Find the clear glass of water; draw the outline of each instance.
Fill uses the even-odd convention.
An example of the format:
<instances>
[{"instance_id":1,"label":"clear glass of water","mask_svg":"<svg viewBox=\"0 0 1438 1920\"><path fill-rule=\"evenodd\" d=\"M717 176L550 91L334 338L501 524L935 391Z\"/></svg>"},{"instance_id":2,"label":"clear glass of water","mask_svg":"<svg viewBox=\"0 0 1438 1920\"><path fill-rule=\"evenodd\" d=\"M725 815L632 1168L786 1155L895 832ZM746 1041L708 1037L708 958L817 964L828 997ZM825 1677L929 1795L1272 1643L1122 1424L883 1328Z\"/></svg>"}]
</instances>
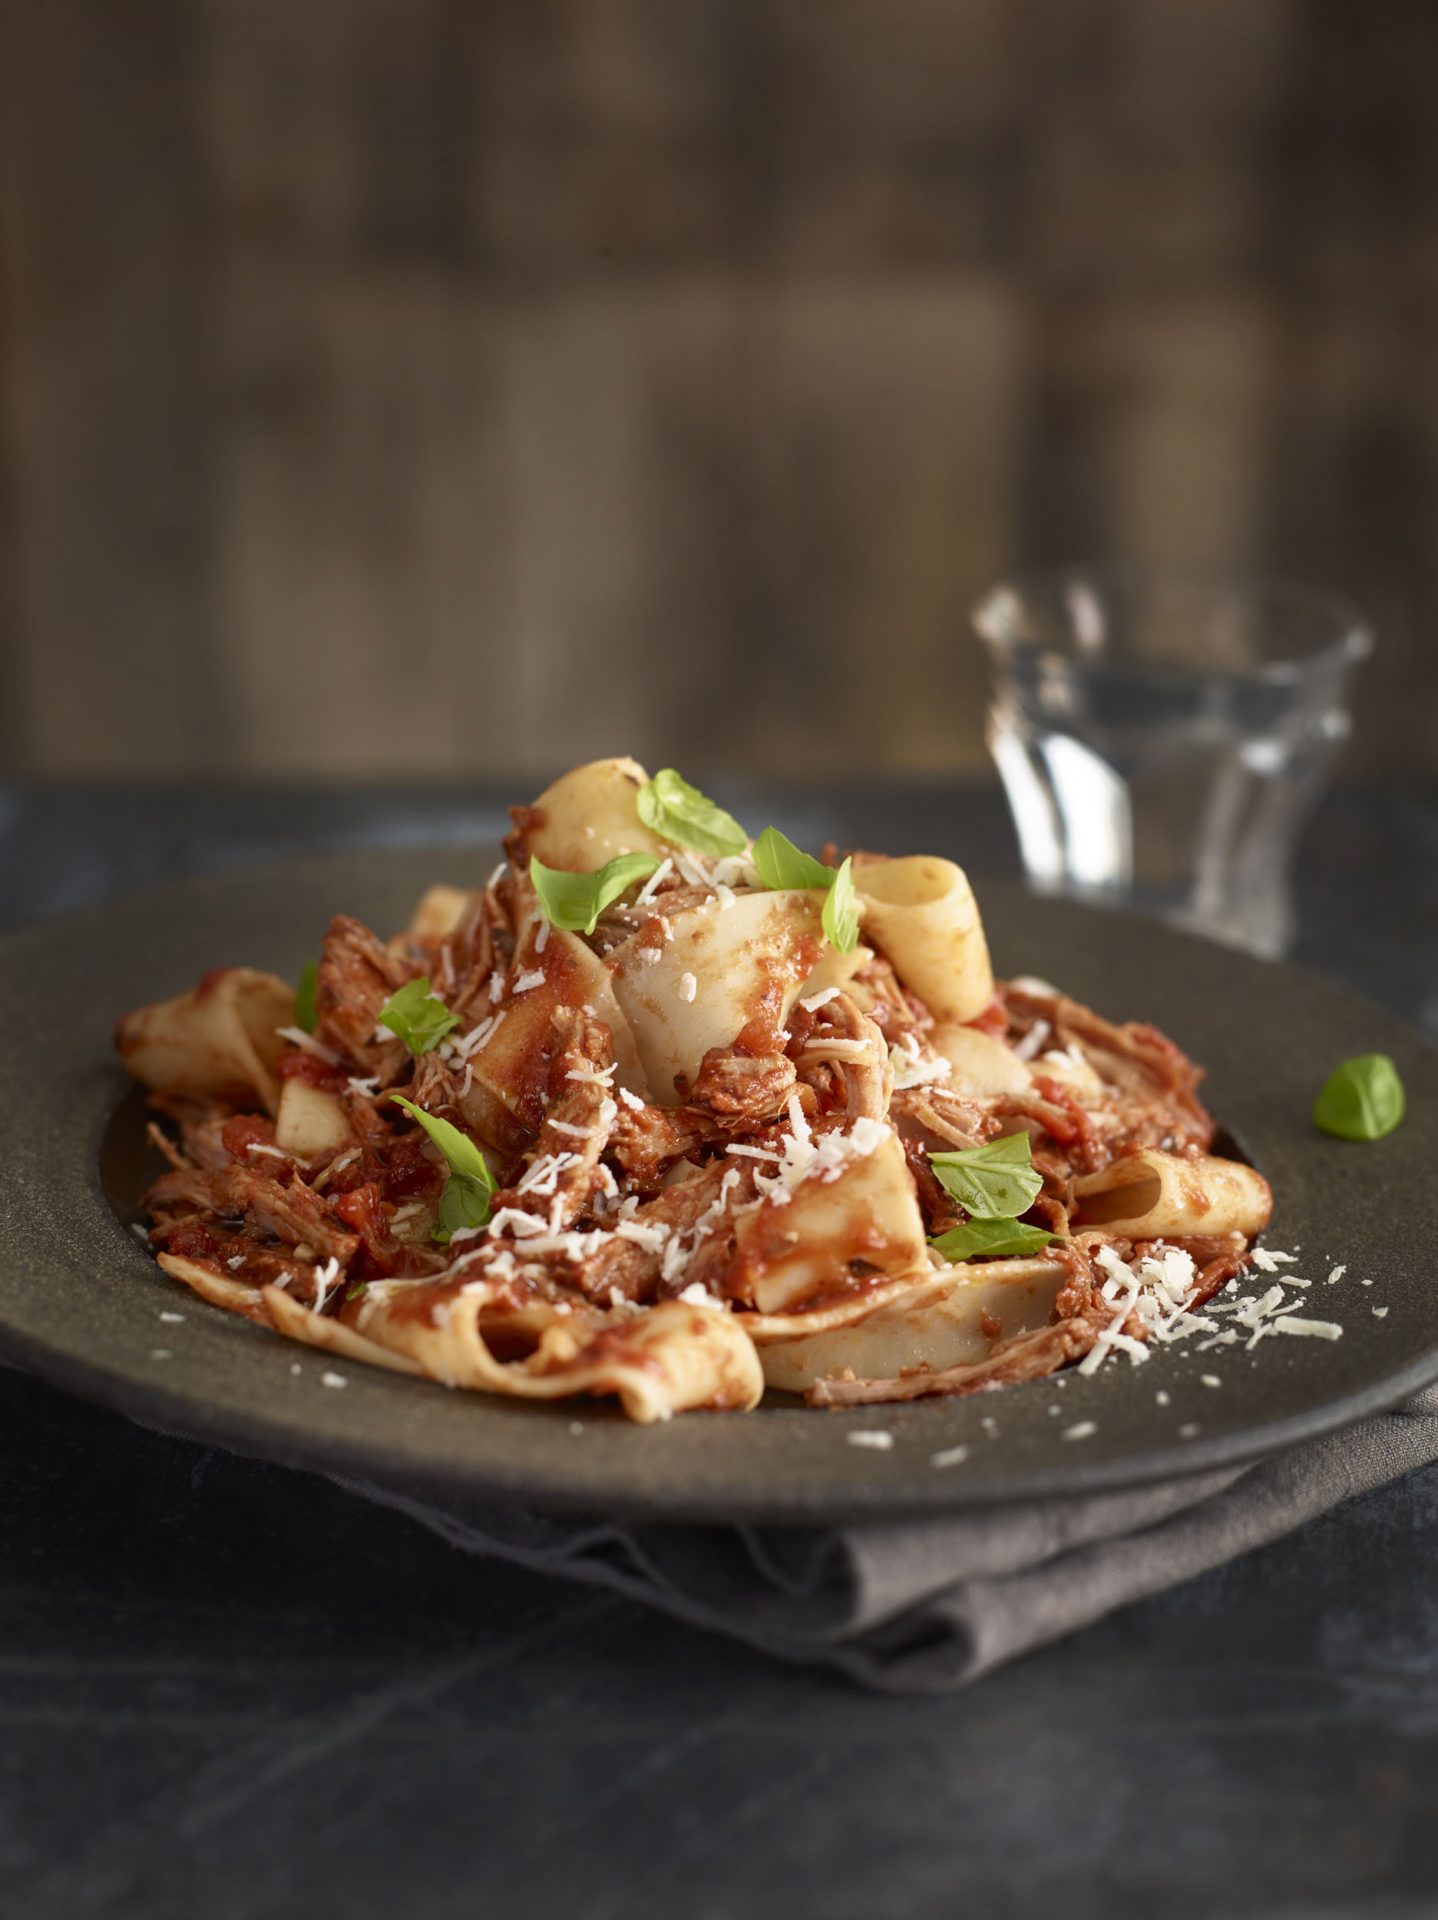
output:
<instances>
[{"instance_id":1,"label":"clear glass of water","mask_svg":"<svg viewBox=\"0 0 1438 1920\"><path fill-rule=\"evenodd\" d=\"M1270 958L1284 953L1294 931L1289 875L1294 842L1349 732L1348 694L1355 669L1372 651L1371 629L1352 606L1297 586L1077 570L999 583L979 602L972 618L994 666L987 739L1006 787L1029 880L1037 889L1133 906Z\"/></svg>"}]
</instances>

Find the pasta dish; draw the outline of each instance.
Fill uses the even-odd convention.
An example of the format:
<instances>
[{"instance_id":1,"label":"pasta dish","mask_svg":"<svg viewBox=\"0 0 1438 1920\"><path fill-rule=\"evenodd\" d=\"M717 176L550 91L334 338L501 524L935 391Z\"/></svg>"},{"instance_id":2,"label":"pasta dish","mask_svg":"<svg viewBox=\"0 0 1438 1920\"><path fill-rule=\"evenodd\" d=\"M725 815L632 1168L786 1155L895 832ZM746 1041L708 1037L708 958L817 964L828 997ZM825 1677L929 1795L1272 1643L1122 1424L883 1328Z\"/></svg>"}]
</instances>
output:
<instances>
[{"instance_id":1,"label":"pasta dish","mask_svg":"<svg viewBox=\"0 0 1438 1920\"><path fill-rule=\"evenodd\" d=\"M756 837L677 775L614 758L574 769L514 814L503 861L480 887L431 886L404 931L386 941L350 916L334 917L299 987L250 966L220 966L186 993L125 1015L116 1034L123 1063L150 1090L152 1139L169 1164L144 1197L148 1240L165 1272L207 1301L315 1348L455 1386L532 1399L611 1394L639 1422L697 1408L750 1410L770 1388L826 1408L969 1392L1145 1351L1241 1272L1272 1208L1268 1184L1251 1166L1216 1156L1194 1064L1153 1026L1111 1022L1035 977L995 981L974 895L961 868L939 857L805 854L770 826Z\"/></svg>"}]
</instances>

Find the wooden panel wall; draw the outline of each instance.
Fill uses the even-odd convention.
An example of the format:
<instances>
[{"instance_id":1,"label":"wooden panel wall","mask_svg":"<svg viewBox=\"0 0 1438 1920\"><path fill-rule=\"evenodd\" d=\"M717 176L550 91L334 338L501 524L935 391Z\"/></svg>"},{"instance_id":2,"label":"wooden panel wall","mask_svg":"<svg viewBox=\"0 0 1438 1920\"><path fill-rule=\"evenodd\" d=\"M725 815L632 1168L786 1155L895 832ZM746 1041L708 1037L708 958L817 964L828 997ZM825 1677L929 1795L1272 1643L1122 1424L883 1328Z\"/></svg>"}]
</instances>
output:
<instances>
[{"instance_id":1,"label":"wooden panel wall","mask_svg":"<svg viewBox=\"0 0 1438 1920\"><path fill-rule=\"evenodd\" d=\"M1366 684L1356 766L1426 769L1438 758L1438 115L1438 9L1420 0L539 0L0 0L0 754L11 773L462 774L483 765L524 774L614 747L689 766L965 768L982 761L983 664L965 632L966 604L1009 567L1084 556L1275 568L1323 579L1371 603L1386 645Z\"/></svg>"}]
</instances>

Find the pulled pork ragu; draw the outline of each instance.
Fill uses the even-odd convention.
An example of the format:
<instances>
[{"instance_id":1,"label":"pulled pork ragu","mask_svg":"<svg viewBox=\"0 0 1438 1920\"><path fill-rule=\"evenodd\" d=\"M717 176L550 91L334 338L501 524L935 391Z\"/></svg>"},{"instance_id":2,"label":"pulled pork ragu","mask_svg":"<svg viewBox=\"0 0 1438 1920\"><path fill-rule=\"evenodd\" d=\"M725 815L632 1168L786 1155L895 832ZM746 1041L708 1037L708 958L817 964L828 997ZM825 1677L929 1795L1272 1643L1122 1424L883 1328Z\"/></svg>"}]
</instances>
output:
<instances>
[{"instance_id":1,"label":"pulled pork ragu","mask_svg":"<svg viewBox=\"0 0 1438 1920\"><path fill-rule=\"evenodd\" d=\"M318 961L314 1035L275 1041L248 1097L218 1063L231 1030L185 1001L142 1010L120 1024L120 1051L153 1089L152 1138L168 1163L145 1197L150 1242L170 1272L207 1298L324 1347L457 1383L546 1398L569 1391L615 1391L636 1419L696 1406L752 1406L769 1370L824 1407L957 1394L1034 1378L1089 1355L1101 1337L1143 1341L1153 1323L1134 1311L1118 1326L1111 1273L1095 1264L1100 1248L1128 1263L1174 1248L1190 1258L1192 1281L1173 1311L1193 1311L1245 1266L1249 1239L1239 1231L1144 1238L1089 1223L1076 1186L1144 1151L1209 1166L1215 1128L1197 1095L1198 1069L1155 1028L1109 1022L1060 993L984 979L966 1022L941 1022L901 974L902 956L864 947L816 992L802 987L820 952L809 921L756 983L740 1020L662 1087L637 1070L644 984L679 924L725 939L727 910L771 902L745 862L677 853L643 899L609 906L588 939L546 924L528 877L530 852L556 832L557 809L516 809L504 867L482 889L434 890L409 931L387 942L349 915L331 921ZM1055 1238L1022 1272L1052 1276L1040 1324L1007 1325L984 1293L1011 1269L1002 1256L950 1267L925 1244L966 1222L929 1155L973 1148L1024 1131L1042 1188L1021 1218ZM391 1095L399 1093L480 1148L494 1184L487 1223L436 1237L450 1167L438 1145ZM389 998L422 977L459 1024L418 1057L382 1024ZM917 1343L908 1357L863 1344L889 1313L911 1310ZM968 1288L976 1303L957 1347L953 1307ZM947 1296L946 1322L924 1317L938 1293ZM854 1340L855 1365L823 1342Z\"/></svg>"}]
</instances>

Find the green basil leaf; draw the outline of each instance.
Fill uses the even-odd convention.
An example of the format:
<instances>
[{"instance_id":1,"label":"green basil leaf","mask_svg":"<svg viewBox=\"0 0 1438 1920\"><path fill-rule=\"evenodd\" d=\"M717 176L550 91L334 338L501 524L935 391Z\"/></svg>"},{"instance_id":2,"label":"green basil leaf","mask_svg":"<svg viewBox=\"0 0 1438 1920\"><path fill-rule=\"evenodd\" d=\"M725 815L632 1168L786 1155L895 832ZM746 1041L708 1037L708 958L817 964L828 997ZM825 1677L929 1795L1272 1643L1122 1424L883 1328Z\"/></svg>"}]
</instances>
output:
<instances>
[{"instance_id":1,"label":"green basil leaf","mask_svg":"<svg viewBox=\"0 0 1438 1920\"><path fill-rule=\"evenodd\" d=\"M685 780L672 768L662 770L640 788L635 801L641 822L660 837L685 848L720 858L744 853L748 845L748 834L734 818Z\"/></svg>"},{"instance_id":2,"label":"green basil leaf","mask_svg":"<svg viewBox=\"0 0 1438 1920\"><path fill-rule=\"evenodd\" d=\"M531 855L529 875L547 920L557 928L592 934L603 911L637 881L655 872L661 863L648 853L631 853L617 856L596 872L583 874L548 868Z\"/></svg>"},{"instance_id":3,"label":"green basil leaf","mask_svg":"<svg viewBox=\"0 0 1438 1920\"><path fill-rule=\"evenodd\" d=\"M1013 1219L1027 1209L1042 1189L1042 1176L1032 1167L1029 1135L1022 1132L1000 1137L976 1148L929 1154L930 1163L945 1190L974 1218L989 1220Z\"/></svg>"},{"instance_id":4,"label":"green basil leaf","mask_svg":"<svg viewBox=\"0 0 1438 1920\"><path fill-rule=\"evenodd\" d=\"M394 1094L391 1098L419 1123L442 1152L452 1172L441 1197L433 1238L446 1243L457 1228L485 1226L496 1184L485 1158L473 1140L450 1122L428 1113L403 1095Z\"/></svg>"},{"instance_id":5,"label":"green basil leaf","mask_svg":"<svg viewBox=\"0 0 1438 1920\"><path fill-rule=\"evenodd\" d=\"M1032 1254L1050 1243L1055 1235L1045 1230L1010 1218L970 1219L931 1241L930 1245L952 1263L979 1257L997 1257Z\"/></svg>"},{"instance_id":6,"label":"green basil leaf","mask_svg":"<svg viewBox=\"0 0 1438 1920\"><path fill-rule=\"evenodd\" d=\"M851 859L847 856L835 874L823 908L822 923L825 936L836 950L845 954L853 952L858 943L859 929L859 901L852 877Z\"/></svg>"},{"instance_id":7,"label":"green basil leaf","mask_svg":"<svg viewBox=\"0 0 1438 1920\"><path fill-rule=\"evenodd\" d=\"M492 1190L466 1174L452 1173L442 1193L432 1238L442 1244L448 1243L457 1229L483 1227L489 1221Z\"/></svg>"},{"instance_id":8,"label":"green basil leaf","mask_svg":"<svg viewBox=\"0 0 1438 1920\"><path fill-rule=\"evenodd\" d=\"M433 1049L460 1024L459 1020L432 991L429 977L423 976L409 982L392 996L380 1011L379 1022L401 1039L411 1054L417 1057Z\"/></svg>"},{"instance_id":9,"label":"green basil leaf","mask_svg":"<svg viewBox=\"0 0 1438 1920\"><path fill-rule=\"evenodd\" d=\"M296 988L295 1005L295 1024L306 1033L312 1034L315 1030L317 1019L317 962L311 962L302 973Z\"/></svg>"},{"instance_id":10,"label":"green basil leaf","mask_svg":"<svg viewBox=\"0 0 1438 1920\"><path fill-rule=\"evenodd\" d=\"M1313 1112L1314 1123L1322 1132L1351 1141L1372 1141L1390 1134L1405 1118L1405 1089L1392 1059L1383 1054L1369 1054L1346 1060L1334 1071L1317 1097Z\"/></svg>"},{"instance_id":11,"label":"green basil leaf","mask_svg":"<svg viewBox=\"0 0 1438 1920\"><path fill-rule=\"evenodd\" d=\"M752 859L764 887L771 890L830 888L836 879L835 871L803 852L775 827L769 826L764 829L755 844Z\"/></svg>"}]
</instances>

